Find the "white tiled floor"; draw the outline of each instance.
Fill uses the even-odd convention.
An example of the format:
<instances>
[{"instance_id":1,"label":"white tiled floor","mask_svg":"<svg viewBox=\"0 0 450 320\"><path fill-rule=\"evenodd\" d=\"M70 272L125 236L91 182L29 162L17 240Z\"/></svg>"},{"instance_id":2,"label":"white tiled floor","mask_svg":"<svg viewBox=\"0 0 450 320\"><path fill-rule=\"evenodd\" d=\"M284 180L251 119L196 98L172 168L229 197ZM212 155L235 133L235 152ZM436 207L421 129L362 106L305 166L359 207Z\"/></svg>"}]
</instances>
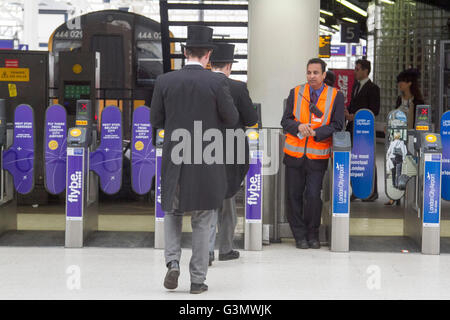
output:
<instances>
[{"instance_id":1,"label":"white tiled floor","mask_svg":"<svg viewBox=\"0 0 450 320\"><path fill-rule=\"evenodd\" d=\"M289 242L265 246L263 251L257 252L242 251L240 260L222 262L216 261L209 270L206 282L211 290L201 295L189 295L189 279L188 264L191 253L189 249L183 249L179 287L174 292L167 291L162 284L166 271L162 250L150 249L114 249L96 248L68 249L60 248L0 247L0 299L212 299L409 299L450 299L450 255L428 256L417 254L356 252L344 253L332 253L325 246L319 250L298 250Z\"/></svg>"}]
</instances>

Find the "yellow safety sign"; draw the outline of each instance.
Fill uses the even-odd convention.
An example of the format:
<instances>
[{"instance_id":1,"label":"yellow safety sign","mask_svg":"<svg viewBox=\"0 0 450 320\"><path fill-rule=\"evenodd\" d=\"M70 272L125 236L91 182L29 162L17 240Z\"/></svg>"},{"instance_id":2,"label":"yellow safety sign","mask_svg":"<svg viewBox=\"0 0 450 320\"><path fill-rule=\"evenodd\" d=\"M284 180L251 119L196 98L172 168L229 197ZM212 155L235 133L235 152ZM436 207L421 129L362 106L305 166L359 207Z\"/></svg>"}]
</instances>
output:
<instances>
[{"instance_id":1,"label":"yellow safety sign","mask_svg":"<svg viewBox=\"0 0 450 320\"><path fill-rule=\"evenodd\" d=\"M416 130L421 131L425 131L429 130L429 126L416 126Z\"/></svg>"},{"instance_id":2,"label":"yellow safety sign","mask_svg":"<svg viewBox=\"0 0 450 320\"><path fill-rule=\"evenodd\" d=\"M10 84L8 84L9 96L12 97L17 97L17 89L15 84L8 83Z\"/></svg>"},{"instance_id":3,"label":"yellow safety sign","mask_svg":"<svg viewBox=\"0 0 450 320\"><path fill-rule=\"evenodd\" d=\"M25 82L29 82L29 68L0 68L0 81Z\"/></svg>"}]
</instances>

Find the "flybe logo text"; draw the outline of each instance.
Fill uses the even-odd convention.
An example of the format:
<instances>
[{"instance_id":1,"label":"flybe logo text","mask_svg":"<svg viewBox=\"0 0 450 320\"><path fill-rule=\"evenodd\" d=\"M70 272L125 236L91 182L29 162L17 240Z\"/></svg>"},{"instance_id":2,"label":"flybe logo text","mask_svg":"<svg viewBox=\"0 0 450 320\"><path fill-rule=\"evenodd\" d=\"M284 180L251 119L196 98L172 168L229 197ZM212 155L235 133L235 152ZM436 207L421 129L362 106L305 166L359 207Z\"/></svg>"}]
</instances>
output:
<instances>
[{"instance_id":1,"label":"flybe logo text","mask_svg":"<svg viewBox=\"0 0 450 320\"><path fill-rule=\"evenodd\" d=\"M75 202L79 202L81 198L82 182L82 172L80 171L75 171L75 173L71 174L70 179L68 201L72 203Z\"/></svg>"}]
</instances>

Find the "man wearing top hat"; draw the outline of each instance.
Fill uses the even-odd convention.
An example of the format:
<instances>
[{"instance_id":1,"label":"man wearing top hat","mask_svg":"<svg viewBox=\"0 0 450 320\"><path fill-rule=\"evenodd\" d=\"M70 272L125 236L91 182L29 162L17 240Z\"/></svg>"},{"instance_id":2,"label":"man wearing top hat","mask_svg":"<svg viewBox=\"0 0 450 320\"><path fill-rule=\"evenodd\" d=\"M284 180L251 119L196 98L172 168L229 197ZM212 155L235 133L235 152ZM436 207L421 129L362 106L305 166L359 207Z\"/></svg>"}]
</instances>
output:
<instances>
[{"instance_id":1,"label":"man wearing top hat","mask_svg":"<svg viewBox=\"0 0 450 320\"><path fill-rule=\"evenodd\" d=\"M239 113L239 120L234 129L242 129L240 130L235 130L236 137L233 142L234 150L234 158L231 164L227 161L226 168L228 187L226 197L218 211L214 215L211 227L209 262L210 266L214 258L214 251L216 236L216 224L218 227L219 261L230 260L239 258L239 252L233 249L233 238L237 220L236 211L235 196L239 189L249 169L249 148L248 141L245 135L245 127L252 126L256 124L258 120L258 116L251 99L245 82L237 81L229 78L234 60L234 45L225 43L215 43L216 47L213 52L210 59L212 71L217 73L227 80L234 103ZM244 145L239 144L239 138L242 138ZM224 146L227 146L228 141L224 141ZM225 147L225 155L229 153Z\"/></svg>"},{"instance_id":2,"label":"man wearing top hat","mask_svg":"<svg viewBox=\"0 0 450 320\"><path fill-rule=\"evenodd\" d=\"M210 142L203 138L203 131L216 129L220 130L226 126L234 126L238 120L238 113L235 107L225 78L205 69L214 46L212 42L212 29L204 26L188 26L188 36L184 51L187 61L186 65L180 70L163 74L157 78L152 99L150 120L153 128L163 128L165 137L163 145L161 176L161 186L162 208L165 212L164 228L165 238L165 258L168 269L164 281L165 289L176 289L180 270L182 219L184 213L190 213L192 229L192 256L190 262L191 293L201 293L208 289L205 281L208 267L209 233L213 213L221 206L227 191L227 182L224 162L207 164L203 158L203 151ZM195 139L198 135L202 138L200 143Z\"/></svg>"}]
</instances>

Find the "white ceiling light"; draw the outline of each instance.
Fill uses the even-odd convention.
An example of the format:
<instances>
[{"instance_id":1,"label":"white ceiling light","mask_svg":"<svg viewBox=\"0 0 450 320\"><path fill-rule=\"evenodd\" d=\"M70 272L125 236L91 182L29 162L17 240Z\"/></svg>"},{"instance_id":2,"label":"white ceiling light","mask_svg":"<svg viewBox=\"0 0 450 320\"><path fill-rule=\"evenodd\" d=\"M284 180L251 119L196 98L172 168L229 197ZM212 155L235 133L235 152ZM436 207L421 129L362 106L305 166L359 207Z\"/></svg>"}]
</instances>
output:
<instances>
[{"instance_id":1,"label":"white ceiling light","mask_svg":"<svg viewBox=\"0 0 450 320\"><path fill-rule=\"evenodd\" d=\"M358 21L347 17L345 17L341 19L352 23L358 23Z\"/></svg>"},{"instance_id":2,"label":"white ceiling light","mask_svg":"<svg viewBox=\"0 0 450 320\"><path fill-rule=\"evenodd\" d=\"M367 12L362 9L361 8L346 0L335 0L339 3L356 12L361 15L365 17L367 17Z\"/></svg>"},{"instance_id":3,"label":"white ceiling light","mask_svg":"<svg viewBox=\"0 0 450 320\"><path fill-rule=\"evenodd\" d=\"M325 23L326 22L324 18L320 17L320 21L321 23Z\"/></svg>"},{"instance_id":4,"label":"white ceiling light","mask_svg":"<svg viewBox=\"0 0 450 320\"><path fill-rule=\"evenodd\" d=\"M321 8L320 13L331 16L333 16L333 13L329 12L330 11L322 10Z\"/></svg>"},{"instance_id":5,"label":"white ceiling light","mask_svg":"<svg viewBox=\"0 0 450 320\"><path fill-rule=\"evenodd\" d=\"M381 2L388 4L395 4L395 2L390 0L381 0Z\"/></svg>"}]
</instances>

